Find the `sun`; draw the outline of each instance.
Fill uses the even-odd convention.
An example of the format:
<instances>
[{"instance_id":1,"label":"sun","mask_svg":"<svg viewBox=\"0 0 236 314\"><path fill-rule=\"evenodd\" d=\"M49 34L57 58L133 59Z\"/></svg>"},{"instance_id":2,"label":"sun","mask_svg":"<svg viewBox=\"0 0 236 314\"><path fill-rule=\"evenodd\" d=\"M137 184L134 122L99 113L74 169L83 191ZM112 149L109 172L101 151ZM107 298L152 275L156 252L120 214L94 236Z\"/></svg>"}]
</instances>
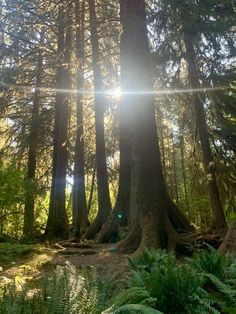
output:
<instances>
[{"instance_id":1,"label":"sun","mask_svg":"<svg viewBox=\"0 0 236 314\"><path fill-rule=\"evenodd\" d=\"M113 89L108 92L108 95L112 96L113 98L118 99L121 97L121 88L119 87L117 87Z\"/></svg>"}]
</instances>

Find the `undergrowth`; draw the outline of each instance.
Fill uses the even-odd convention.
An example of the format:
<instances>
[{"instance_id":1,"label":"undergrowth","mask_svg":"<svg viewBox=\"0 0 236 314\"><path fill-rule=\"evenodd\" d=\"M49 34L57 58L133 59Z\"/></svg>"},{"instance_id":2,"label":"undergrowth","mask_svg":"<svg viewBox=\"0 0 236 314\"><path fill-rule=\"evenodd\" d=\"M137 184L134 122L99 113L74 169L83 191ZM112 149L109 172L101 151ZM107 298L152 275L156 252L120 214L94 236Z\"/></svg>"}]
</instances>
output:
<instances>
[{"instance_id":1,"label":"undergrowth","mask_svg":"<svg viewBox=\"0 0 236 314\"><path fill-rule=\"evenodd\" d=\"M20 257L24 257L35 251L37 246L33 245L35 244L30 244L10 243L6 242L8 243L0 243L0 264L8 264L12 262Z\"/></svg>"},{"instance_id":2,"label":"undergrowth","mask_svg":"<svg viewBox=\"0 0 236 314\"><path fill-rule=\"evenodd\" d=\"M47 278L42 278L32 285L28 284L21 287L11 284L2 289L0 296L0 314L10 314L14 313L37 314L71 314L75 313L82 314L169 314L190 314L225 313L232 314L236 313L236 259L232 256L222 256L214 249L208 246L205 250L197 254L193 258L180 263L174 255L162 250L157 251L145 249L142 255L136 259L129 258L128 265L131 274L126 284L111 284L104 275L100 274L93 268L79 270L68 263L64 266L57 266L53 276Z\"/></svg>"}]
</instances>

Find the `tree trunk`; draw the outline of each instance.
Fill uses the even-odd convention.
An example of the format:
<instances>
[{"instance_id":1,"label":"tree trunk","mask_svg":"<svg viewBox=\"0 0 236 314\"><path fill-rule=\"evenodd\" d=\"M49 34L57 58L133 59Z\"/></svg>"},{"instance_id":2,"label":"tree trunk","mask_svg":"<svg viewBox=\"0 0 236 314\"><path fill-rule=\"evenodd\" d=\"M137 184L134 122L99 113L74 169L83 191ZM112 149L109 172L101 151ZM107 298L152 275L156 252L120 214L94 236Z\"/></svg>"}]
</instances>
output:
<instances>
[{"instance_id":1,"label":"tree trunk","mask_svg":"<svg viewBox=\"0 0 236 314\"><path fill-rule=\"evenodd\" d=\"M84 126L83 115L83 96L81 93L77 93L77 126L76 139L75 154L74 173L73 196L73 203L72 207L73 217L73 234L77 239L85 232L88 226L87 205L86 201L85 182L85 171L84 148L84 131L83 124ZM80 90L82 89L84 80L84 29L85 7L85 0L81 4L79 0L75 1L76 31L76 37L77 59L78 64L77 81L77 89Z\"/></svg>"},{"instance_id":2,"label":"tree trunk","mask_svg":"<svg viewBox=\"0 0 236 314\"><path fill-rule=\"evenodd\" d=\"M118 192L115 206L111 215L102 228L97 238L97 242L109 242L119 237L119 227L126 227L129 223L130 196L131 176L131 153L130 130L130 122L129 113L126 109L125 103L121 103L120 106L119 120L120 128L120 158L119 181Z\"/></svg>"},{"instance_id":3,"label":"tree trunk","mask_svg":"<svg viewBox=\"0 0 236 314\"><path fill-rule=\"evenodd\" d=\"M40 88L42 84L43 72L43 57L41 47L39 49L38 56L36 78L36 82L32 113L30 129L29 140L29 146L27 167L26 184L25 200L24 217L24 227L23 232L26 239L32 238L34 233L34 214L35 196L34 187L36 170L37 156L38 149L39 129L40 100ZM41 30L40 37L40 45L42 45L44 40L44 32L45 31Z\"/></svg>"},{"instance_id":4,"label":"tree trunk","mask_svg":"<svg viewBox=\"0 0 236 314\"><path fill-rule=\"evenodd\" d=\"M181 123L179 120L179 129L181 130L180 133L180 150L181 162L182 174L183 180L184 192L185 208L188 214L188 219L190 215L189 208L188 193L187 186L187 178L186 173L185 158L184 153L185 149L184 144L184 134L183 136L184 129L184 114L183 116L183 120Z\"/></svg>"},{"instance_id":5,"label":"tree trunk","mask_svg":"<svg viewBox=\"0 0 236 314\"><path fill-rule=\"evenodd\" d=\"M91 186L89 195L88 204L88 216L89 214L92 206L93 200L93 196L95 187L96 171L96 161L93 168L91 183Z\"/></svg>"},{"instance_id":6,"label":"tree trunk","mask_svg":"<svg viewBox=\"0 0 236 314\"><path fill-rule=\"evenodd\" d=\"M45 236L50 237L61 237L66 238L68 235L68 222L65 205L66 191L66 180L68 160L68 133L69 111L69 107L70 95L69 91L71 88L70 64L71 46L71 2L65 2L59 7L58 24L58 63L56 79L57 86L55 116L55 121L53 155L53 163L52 182L50 199L49 214L45 232ZM65 15L65 7L67 11Z\"/></svg>"},{"instance_id":7,"label":"tree trunk","mask_svg":"<svg viewBox=\"0 0 236 314\"><path fill-rule=\"evenodd\" d=\"M177 205L178 207L179 205L179 199L178 182L177 173L176 156L175 150L174 137L173 130L171 130L171 138L172 154L172 162L174 182L174 193L175 197L174 198Z\"/></svg>"},{"instance_id":8,"label":"tree trunk","mask_svg":"<svg viewBox=\"0 0 236 314\"><path fill-rule=\"evenodd\" d=\"M206 120L204 106L200 97L198 93L193 93L193 102L195 110L196 116L196 120L202 151L203 157L203 161L205 170L209 193L212 211L213 217L213 229L219 232L223 230L227 229L227 226L218 188L216 177L216 169L210 146L209 137ZM184 40L186 51L186 60L188 64L188 71L190 84L193 89L200 87L197 70L195 52L192 40L187 30L184 30Z\"/></svg>"},{"instance_id":9,"label":"tree trunk","mask_svg":"<svg viewBox=\"0 0 236 314\"><path fill-rule=\"evenodd\" d=\"M96 139L96 155L97 177L98 201L98 212L97 216L84 235L86 239L93 239L100 230L102 226L106 221L111 211L111 204L109 192L108 174L107 170L106 159L106 155L104 133L104 123L105 101L105 97L101 93L103 87L99 56L99 39L97 29L97 20L94 0L89 0L90 26L91 33L92 53L93 72L94 76L95 110L95 117Z\"/></svg>"},{"instance_id":10,"label":"tree trunk","mask_svg":"<svg viewBox=\"0 0 236 314\"><path fill-rule=\"evenodd\" d=\"M121 0L120 4L121 8L121 20L123 31L121 38L121 73L123 100L129 111L131 119L131 141L132 157L131 170L132 174L131 179L132 183L131 196L131 202L132 206L131 211L135 212L137 216L140 215L141 239L138 251L143 249L145 246L156 248L175 248L177 238L177 234L172 226L167 214L168 198L164 182L157 136L154 103L154 97L150 94L143 95L140 91L152 92L153 86L150 64L150 53L148 41L145 8L145 4L144 0Z\"/></svg>"}]
</instances>

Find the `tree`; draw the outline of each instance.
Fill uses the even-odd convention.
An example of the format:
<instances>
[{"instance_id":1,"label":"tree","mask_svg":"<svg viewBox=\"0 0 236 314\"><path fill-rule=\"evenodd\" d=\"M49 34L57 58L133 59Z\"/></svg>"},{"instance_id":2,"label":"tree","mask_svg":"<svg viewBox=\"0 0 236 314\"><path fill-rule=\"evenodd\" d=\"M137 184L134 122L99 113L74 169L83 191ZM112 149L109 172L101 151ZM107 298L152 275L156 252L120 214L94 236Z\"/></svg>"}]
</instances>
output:
<instances>
[{"instance_id":1,"label":"tree","mask_svg":"<svg viewBox=\"0 0 236 314\"><path fill-rule=\"evenodd\" d=\"M130 225L130 200L131 178L131 154L130 123L129 111L127 109L125 102L121 102L120 106L119 115L119 124L120 146L119 144L120 152L119 182L117 196L115 206L110 216L105 223L97 237L97 242L108 242L116 239L119 235L119 226L121 225L122 227Z\"/></svg>"},{"instance_id":2,"label":"tree","mask_svg":"<svg viewBox=\"0 0 236 314\"><path fill-rule=\"evenodd\" d=\"M68 237L68 221L65 206L65 196L66 180L68 160L68 153L67 149L68 145L68 138L69 106L69 100L71 85L70 67L72 31L71 26L71 8L72 10L71 2L64 1L60 3L58 11L58 61L56 79L57 87L55 109L55 125L54 132L53 155L53 163L52 180L49 212L47 224L45 232L45 236L50 237Z\"/></svg>"},{"instance_id":3,"label":"tree","mask_svg":"<svg viewBox=\"0 0 236 314\"><path fill-rule=\"evenodd\" d=\"M210 198L213 217L213 228L217 231L221 231L227 229L227 226L218 188L216 177L216 166L213 158L209 141L209 137L204 109L204 105L198 93L194 93L192 97L196 115L196 121L199 137L201 144L203 159L207 181ZM193 41L196 33L189 31L189 25L191 14L190 16L188 12L188 16L185 14L181 15L184 22L183 29L184 41L186 52L186 58L188 65L188 71L190 86L194 89L199 89L200 87L197 68L196 63L196 59Z\"/></svg>"},{"instance_id":4,"label":"tree","mask_svg":"<svg viewBox=\"0 0 236 314\"><path fill-rule=\"evenodd\" d=\"M35 93L32 110L31 127L29 137L29 142L28 161L27 165L26 186L25 202L24 219L24 236L27 238L33 237L34 231L34 211L35 193L34 188L36 168L37 156L38 151L39 129L40 125L39 124L40 120L39 116L40 112L40 101L41 103L40 94L40 89L42 84L43 70L43 57L42 52L39 47L37 64L35 89ZM44 30L41 30L40 36L40 40L39 44L42 45L44 40Z\"/></svg>"},{"instance_id":5,"label":"tree","mask_svg":"<svg viewBox=\"0 0 236 314\"><path fill-rule=\"evenodd\" d=\"M162 170L159 147L158 146L153 93L153 83L151 71L151 66L150 51L147 33L147 26L145 8L145 2L142 0L126 0L120 2L121 12L121 22L123 30L121 37L121 78L123 97L122 101L126 104L131 118L131 140L132 144L131 183L131 212L135 213L136 217L131 233L128 237L135 242L137 234L137 230L141 230L141 241L139 245L139 250L146 246L156 248L167 248L174 249L178 236L169 219L167 209L171 206L165 185ZM118 246L123 246L121 242ZM123 243L128 240L126 238Z\"/></svg>"},{"instance_id":6,"label":"tree","mask_svg":"<svg viewBox=\"0 0 236 314\"><path fill-rule=\"evenodd\" d=\"M96 233L100 230L102 226L105 222L111 211L111 204L109 192L108 174L107 170L106 159L106 155L104 135L104 122L105 102L105 98L102 94L103 86L102 75L100 66L99 41L98 33L97 28L98 23L96 14L95 1L93 0L89 0L90 27L91 33L92 56L92 60L94 80L94 92L95 114L96 142L96 158L97 178L98 200L98 212L96 218L85 233L85 238L90 239L95 237Z\"/></svg>"},{"instance_id":7,"label":"tree","mask_svg":"<svg viewBox=\"0 0 236 314\"><path fill-rule=\"evenodd\" d=\"M85 185L85 168L84 145L84 134L83 107L83 97L82 93L78 92L77 95L77 125L76 138L75 153L74 172L73 197L73 205L72 209L73 215L73 230L74 236L79 238L86 230L88 226L88 219L86 198ZM76 47L78 67L77 74L77 89L78 91L82 90L84 79L84 60L85 56L84 45L84 30L85 8L85 1L75 1L76 31Z\"/></svg>"}]
</instances>

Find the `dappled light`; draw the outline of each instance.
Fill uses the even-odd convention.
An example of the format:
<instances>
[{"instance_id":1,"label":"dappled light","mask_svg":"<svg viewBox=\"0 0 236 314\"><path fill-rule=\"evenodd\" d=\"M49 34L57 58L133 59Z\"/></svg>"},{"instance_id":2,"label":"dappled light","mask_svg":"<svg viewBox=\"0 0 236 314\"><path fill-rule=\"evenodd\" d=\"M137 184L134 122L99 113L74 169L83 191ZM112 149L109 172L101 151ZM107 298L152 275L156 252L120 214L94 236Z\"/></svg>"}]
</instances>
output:
<instances>
[{"instance_id":1,"label":"dappled light","mask_svg":"<svg viewBox=\"0 0 236 314\"><path fill-rule=\"evenodd\" d=\"M180 1L166 0L1 0L0 5L0 314L181 314L236 314L236 167L236 45L235 0L204 1L184 0Z\"/></svg>"}]
</instances>

